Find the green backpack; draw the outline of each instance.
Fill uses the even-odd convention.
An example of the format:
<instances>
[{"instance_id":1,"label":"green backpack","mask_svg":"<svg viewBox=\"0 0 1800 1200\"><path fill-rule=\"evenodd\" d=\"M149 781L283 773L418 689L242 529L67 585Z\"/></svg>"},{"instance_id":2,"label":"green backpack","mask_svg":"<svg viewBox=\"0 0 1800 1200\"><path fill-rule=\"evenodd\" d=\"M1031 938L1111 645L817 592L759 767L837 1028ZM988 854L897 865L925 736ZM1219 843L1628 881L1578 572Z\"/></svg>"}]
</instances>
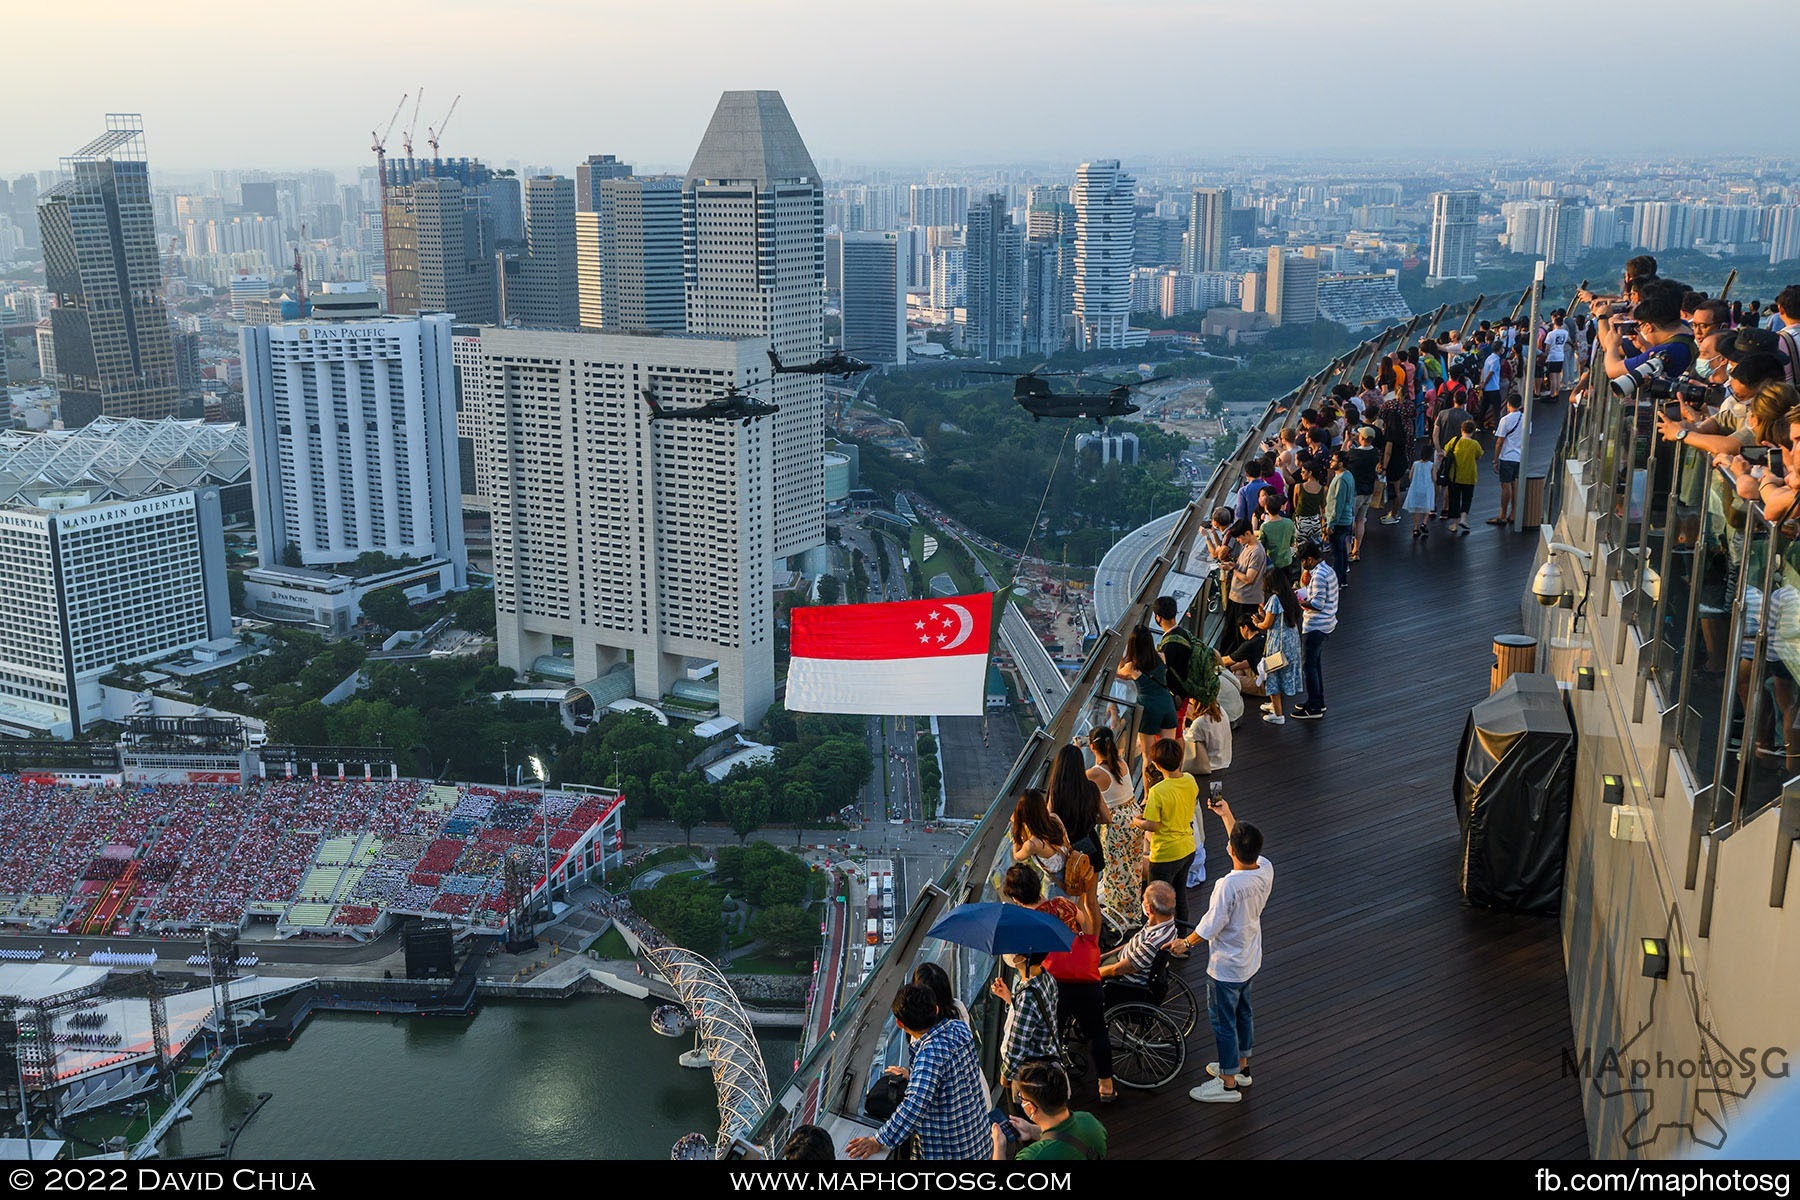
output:
<instances>
[{"instance_id":1,"label":"green backpack","mask_svg":"<svg viewBox=\"0 0 1800 1200\"><path fill-rule=\"evenodd\" d=\"M1186 671L1182 676L1173 680L1178 690L1192 699L1199 708L1209 708L1218 701L1220 661L1216 651L1210 646L1198 640L1187 629L1178 627L1165 633L1159 644L1159 648L1165 648L1172 642L1186 646L1190 652Z\"/></svg>"}]
</instances>

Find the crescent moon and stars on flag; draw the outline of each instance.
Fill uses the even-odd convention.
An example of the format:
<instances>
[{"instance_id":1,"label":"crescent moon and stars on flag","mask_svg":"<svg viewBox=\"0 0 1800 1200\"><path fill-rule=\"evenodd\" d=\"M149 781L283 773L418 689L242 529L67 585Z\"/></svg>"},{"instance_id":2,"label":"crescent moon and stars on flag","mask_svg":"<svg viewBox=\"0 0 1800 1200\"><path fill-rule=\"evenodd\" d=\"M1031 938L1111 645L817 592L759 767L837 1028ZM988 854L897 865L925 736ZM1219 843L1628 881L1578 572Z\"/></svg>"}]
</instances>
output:
<instances>
[{"instance_id":1,"label":"crescent moon and stars on flag","mask_svg":"<svg viewBox=\"0 0 1800 1200\"><path fill-rule=\"evenodd\" d=\"M964 606L946 602L939 608L935 608L913 624L920 644L929 649L937 649L947 652L956 649L967 641L974 627L973 615Z\"/></svg>"}]
</instances>

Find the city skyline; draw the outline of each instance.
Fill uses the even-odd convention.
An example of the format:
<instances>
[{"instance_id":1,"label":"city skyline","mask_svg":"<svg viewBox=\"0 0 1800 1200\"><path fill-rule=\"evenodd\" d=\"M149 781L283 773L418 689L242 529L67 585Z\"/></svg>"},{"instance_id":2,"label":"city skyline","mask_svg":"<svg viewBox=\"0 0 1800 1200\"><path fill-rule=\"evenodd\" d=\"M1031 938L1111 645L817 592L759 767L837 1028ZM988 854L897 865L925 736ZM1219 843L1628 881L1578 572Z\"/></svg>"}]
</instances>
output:
<instances>
[{"instance_id":1,"label":"city skyline","mask_svg":"<svg viewBox=\"0 0 1800 1200\"><path fill-rule=\"evenodd\" d=\"M747 20L735 4L695 0L651 10L556 1L535 7L533 21L556 32L533 43L533 89L494 69L491 31L466 0L359 8L326 4L314 29L328 27L334 11L353 18L358 37L332 43L330 103L307 99L307 120L270 127L265 106L218 104L209 73L170 70L199 49L222 64L285 56L291 31L211 0L198 0L178 29L118 0L80 0L82 52L99 84L86 109L143 113L159 170L363 164L371 130L383 128L401 95L425 88L414 144L462 97L443 139L444 153L572 166L600 143L643 170L681 166L716 92L690 82L781 90L820 160L890 165L1051 161L1233 154L1401 156L1442 151L1447 158L1578 151L1663 154L1779 152L1766 128L1723 124L1703 106L1675 105L1655 120L1595 120L1575 67L1589 50L1613 62L1658 61L1660 29L1687 10L1667 0L1634 4L1629 28L1608 5L1572 8L1530 0L1513 13L1522 29L1554 28L1558 37L1501 39L1473 26L1465 12L1416 0L1345 6L1318 0L1279 0L1251 7L1201 0L1143 0L1107 8L1101 24L1087 6L1002 0L954 9L959 36L920 41L932 67L921 77L914 57L832 53L874 32L869 18L814 0L778 0ZM85 136L84 112L53 108L10 132L2 172L49 169ZM29 8L11 18L18 44L51 47L69 36L71 11ZM1453 71L1372 69L1411 47L1461 46ZM1735 75L1777 78L1775 39L1732 48ZM40 53L16 64L25 94L53 94L59 54ZM1114 62L1121 87L1043 87L1046 80L1103 77ZM386 47L404 42L416 67L397 70ZM1497 99L1519 97L1517 122L1501 124ZM1283 63L1318 62L1319 69L1270 71L1275 43ZM591 72L591 46L608 46L608 71ZM291 86L305 97L317 72L300 67ZM392 137L393 152L412 113L410 98ZM1009 48L996 71L994 47Z\"/></svg>"}]
</instances>

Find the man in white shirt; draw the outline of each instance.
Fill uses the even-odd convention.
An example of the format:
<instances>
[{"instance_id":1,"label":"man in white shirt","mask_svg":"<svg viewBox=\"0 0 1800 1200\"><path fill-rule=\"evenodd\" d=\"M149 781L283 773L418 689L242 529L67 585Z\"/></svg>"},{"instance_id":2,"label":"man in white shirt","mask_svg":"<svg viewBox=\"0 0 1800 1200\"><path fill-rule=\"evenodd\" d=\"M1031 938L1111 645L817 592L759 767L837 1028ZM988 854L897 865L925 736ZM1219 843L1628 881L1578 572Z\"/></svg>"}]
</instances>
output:
<instances>
[{"instance_id":1,"label":"man in white shirt","mask_svg":"<svg viewBox=\"0 0 1800 1200\"><path fill-rule=\"evenodd\" d=\"M1500 511L1498 515L1487 520L1489 525L1507 525L1515 519L1515 504L1516 486L1521 467L1523 448L1523 426L1522 401L1516 392L1507 398L1507 410L1496 426L1494 467L1500 482Z\"/></svg>"},{"instance_id":2,"label":"man in white shirt","mask_svg":"<svg viewBox=\"0 0 1800 1200\"><path fill-rule=\"evenodd\" d=\"M1227 802L1216 796L1207 805L1226 827L1233 871L1215 884L1207 912L1185 943L1191 945L1202 938L1209 942L1208 983L1208 1011L1219 1053L1218 1060L1207 1065L1206 1071L1215 1078L1190 1091L1190 1098L1205 1103L1236 1103L1242 1098L1240 1089L1250 1086L1249 1061L1252 1050L1253 1026L1248 989L1262 962L1261 916L1273 888L1273 866L1261 853L1264 838L1254 825L1236 821Z\"/></svg>"},{"instance_id":3,"label":"man in white shirt","mask_svg":"<svg viewBox=\"0 0 1800 1200\"><path fill-rule=\"evenodd\" d=\"M1497 339L1482 348L1481 387L1481 408L1473 415L1479 427L1499 415L1503 383L1502 352Z\"/></svg>"},{"instance_id":4,"label":"man in white shirt","mask_svg":"<svg viewBox=\"0 0 1800 1200\"><path fill-rule=\"evenodd\" d=\"M1551 322L1543 338L1544 358L1544 368L1538 392L1541 397L1553 397L1561 391L1571 338L1565 323L1565 313L1560 309L1551 314Z\"/></svg>"}]
</instances>

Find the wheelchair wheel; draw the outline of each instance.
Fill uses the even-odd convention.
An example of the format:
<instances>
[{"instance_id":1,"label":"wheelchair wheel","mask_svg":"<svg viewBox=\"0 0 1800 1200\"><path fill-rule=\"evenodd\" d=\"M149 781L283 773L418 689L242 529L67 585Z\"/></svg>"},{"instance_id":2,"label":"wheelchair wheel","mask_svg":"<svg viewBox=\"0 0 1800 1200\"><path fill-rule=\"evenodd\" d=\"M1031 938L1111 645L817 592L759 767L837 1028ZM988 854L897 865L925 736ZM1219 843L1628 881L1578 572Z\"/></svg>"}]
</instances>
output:
<instances>
[{"instance_id":1,"label":"wheelchair wheel","mask_svg":"<svg viewBox=\"0 0 1800 1200\"><path fill-rule=\"evenodd\" d=\"M1185 1063L1186 1049L1180 1029L1172 1018L1151 1005L1129 1002L1107 1009L1106 1026L1113 1053L1114 1077L1122 1085L1137 1089L1153 1089L1166 1085L1177 1077Z\"/></svg>"},{"instance_id":2,"label":"wheelchair wheel","mask_svg":"<svg viewBox=\"0 0 1800 1200\"><path fill-rule=\"evenodd\" d=\"M1063 1063L1071 1081L1083 1080L1094 1074L1090 1048L1077 1029L1072 1025L1063 1033Z\"/></svg>"},{"instance_id":3,"label":"wheelchair wheel","mask_svg":"<svg viewBox=\"0 0 1800 1200\"><path fill-rule=\"evenodd\" d=\"M1184 1037L1192 1033L1196 1025L1199 1008L1194 992L1183 979L1171 972L1167 981L1167 989L1160 1007L1163 1012L1174 1020Z\"/></svg>"}]
</instances>

